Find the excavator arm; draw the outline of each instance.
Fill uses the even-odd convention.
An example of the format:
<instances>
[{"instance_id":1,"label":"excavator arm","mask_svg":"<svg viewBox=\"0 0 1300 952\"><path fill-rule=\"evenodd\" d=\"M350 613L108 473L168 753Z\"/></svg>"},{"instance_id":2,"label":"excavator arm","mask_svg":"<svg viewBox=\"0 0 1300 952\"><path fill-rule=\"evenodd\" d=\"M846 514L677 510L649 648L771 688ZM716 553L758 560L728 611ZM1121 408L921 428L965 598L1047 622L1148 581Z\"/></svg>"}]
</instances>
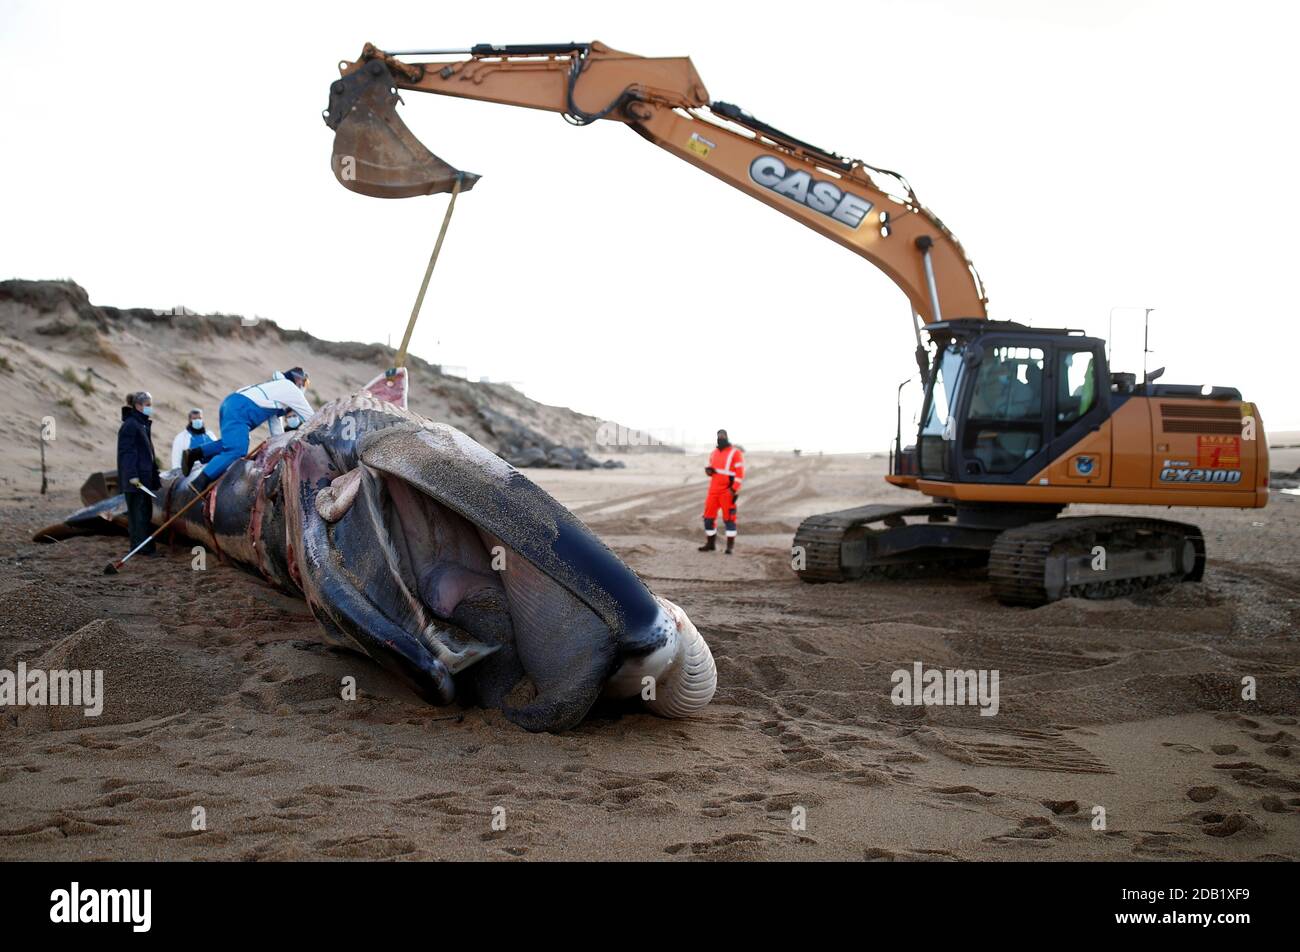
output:
<instances>
[{"instance_id":1,"label":"excavator arm","mask_svg":"<svg viewBox=\"0 0 1300 952\"><path fill-rule=\"evenodd\" d=\"M769 126L735 106L711 100L689 57L648 58L622 52L595 42L388 53L367 44L357 61L339 63L341 78L332 84L325 120L336 132L332 164L337 179L351 190L376 197L403 197L472 188L477 176L457 170L425 149L395 113L402 89L553 111L579 126L602 120L623 122L647 140L867 259L905 291L915 315L928 324L948 318L985 318L987 299L978 275L958 241L935 215L922 206L902 176L816 147ZM469 58L440 62L408 62L401 57L460 55Z\"/></svg>"}]
</instances>

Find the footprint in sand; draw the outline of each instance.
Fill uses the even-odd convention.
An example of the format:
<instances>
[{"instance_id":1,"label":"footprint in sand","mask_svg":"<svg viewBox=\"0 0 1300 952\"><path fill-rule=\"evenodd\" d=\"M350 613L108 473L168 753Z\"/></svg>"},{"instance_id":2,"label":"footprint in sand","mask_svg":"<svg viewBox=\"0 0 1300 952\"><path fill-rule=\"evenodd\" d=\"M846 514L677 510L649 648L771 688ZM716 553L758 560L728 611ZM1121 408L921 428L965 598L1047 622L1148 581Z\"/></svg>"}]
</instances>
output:
<instances>
[{"instance_id":1,"label":"footprint in sand","mask_svg":"<svg viewBox=\"0 0 1300 952\"><path fill-rule=\"evenodd\" d=\"M985 842L1000 844L1008 844L1021 842L1047 841L1064 836L1065 832L1054 824L1051 819L1044 817L1026 817L1021 820L1016 828L1004 834L997 835L986 838ZM1049 844L1042 842L1042 846Z\"/></svg>"},{"instance_id":2,"label":"footprint in sand","mask_svg":"<svg viewBox=\"0 0 1300 952\"><path fill-rule=\"evenodd\" d=\"M1271 745L1280 743L1284 741L1294 741L1295 739L1293 735L1285 731L1278 731L1270 733L1263 732L1251 733L1249 736L1257 742Z\"/></svg>"},{"instance_id":3,"label":"footprint in sand","mask_svg":"<svg viewBox=\"0 0 1300 952\"><path fill-rule=\"evenodd\" d=\"M929 758L917 753L909 751L898 751L885 754L881 760L886 763L929 763Z\"/></svg>"},{"instance_id":4,"label":"footprint in sand","mask_svg":"<svg viewBox=\"0 0 1300 952\"><path fill-rule=\"evenodd\" d=\"M883 848L868 847L863 850L863 860L870 862L955 862L960 861L961 857L951 851L939 849L892 850Z\"/></svg>"},{"instance_id":5,"label":"footprint in sand","mask_svg":"<svg viewBox=\"0 0 1300 952\"><path fill-rule=\"evenodd\" d=\"M675 843L664 848L663 852L673 856L685 854L703 859L718 860L761 859L765 850L793 845L817 845L817 840L806 834L786 830L781 832L757 828L751 833L728 833L708 840Z\"/></svg>"},{"instance_id":6,"label":"footprint in sand","mask_svg":"<svg viewBox=\"0 0 1300 952\"><path fill-rule=\"evenodd\" d=\"M791 636L790 643L801 651L818 656L825 656L827 652L812 642L799 636Z\"/></svg>"},{"instance_id":7,"label":"footprint in sand","mask_svg":"<svg viewBox=\"0 0 1300 952\"><path fill-rule=\"evenodd\" d=\"M342 838L327 838L319 840L312 844L318 854L330 857L346 859L391 859L416 853L418 848L414 842L407 838L388 832L354 835Z\"/></svg>"},{"instance_id":8,"label":"footprint in sand","mask_svg":"<svg viewBox=\"0 0 1300 952\"><path fill-rule=\"evenodd\" d=\"M1266 812L1275 813L1287 813L1300 812L1300 796L1286 799L1270 794L1261 798L1260 805Z\"/></svg>"},{"instance_id":9,"label":"footprint in sand","mask_svg":"<svg viewBox=\"0 0 1300 952\"><path fill-rule=\"evenodd\" d=\"M713 798L705 802L701 811L701 815L712 818L718 818L739 813L747 806L758 806L768 818L787 823L796 807L808 808L818 806L826 801L818 794L789 792L777 793L746 792Z\"/></svg>"},{"instance_id":10,"label":"footprint in sand","mask_svg":"<svg viewBox=\"0 0 1300 952\"><path fill-rule=\"evenodd\" d=\"M1207 802L1213 799L1219 794L1219 790L1216 786L1210 785L1200 785L1189 788L1187 792L1187 797L1194 802L1199 803Z\"/></svg>"},{"instance_id":11,"label":"footprint in sand","mask_svg":"<svg viewBox=\"0 0 1300 952\"><path fill-rule=\"evenodd\" d=\"M929 792L960 799L976 802L985 799L997 797L995 792L981 790L973 786L967 785L955 785L929 788Z\"/></svg>"},{"instance_id":12,"label":"footprint in sand","mask_svg":"<svg viewBox=\"0 0 1300 952\"><path fill-rule=\"evenodd\" d=\"M756 835L740 833L733 833L723 835L707 841L687 842L672 844L664 848L664 852L673 856L685 853L695 856L705 856L711 858L737 857L752 853L757 846L763 843L763 839Z\"/></svg>"},{"instance_id":13,"label":"footprint in sand","mask_svg":"<svg viewBox=\"0 0 1300 952\"><path fill-rule=\"evenodd\" d=\"M1080 803L1076 800L1042 800L1042 805L1047 807L1054 815L1061 816L1074 816L1079 814L1080 810Z\"/></svg>"},{"instance_id":14,"label":"footprint in sand","mask_svg":"<svg viewBox=\"0 0 1300 952\"><path fill-rule=\"evenodd\" d=\"M1212 765L1213 769L1237 772L1266 772L1267 768L1259 764L1249 761L1241 761L1237 762L1217 763Z\"/></svg>"},{"instance_id":15,"label":"footprint in sand","mask_svg":"<svg viewBox=\"0 0 1300 952\"><path fill-rule=\"evenodd\" d=\"M1202 830L1206 835L1222 838L1232 836L1238 836L1242 838L1258 838L1264 836L1266 831L1255 819L1248 814L1237 812L1227 815L1211 813L1201 815Z\"/></svg>"},{"instance_id":16,"label":"footprint in sand","mask_svg":"<svg viewBox=\"0 0 1300 952\"><path fill-rule=\"evenodd\" d=\"M1300 777L1290 776L1276 770L1252 761L1240 761L1213 764L1214 769L1229 772L1233 780L1244 786L1256 788L1271 788L1288 793L1300 793ZM1288 747L1288 754L1283 756L1290 756Z\"/></svg>"},{"instance_id":17,"label":"footprint in sand","mask_svg":"<svg viewBox=\"0 0 1300 952\"><path fill-rule=\"evenodd\" d=\"M1205 853L1190 847L1189 841L1185 836L1169 831L1143 831L1137 834L1139 840L1132 846L1132 853L1137 856L1154 858L1191 860L1206 857ZM1120 834L1126 837L1130 834Z\"/></svg>"},{"instance_id":18,"label":"footprint in sand","mask_svg":"<svg viewBox=\"0 0 1300 952\"><path fill-rule=\"evenodd\" d=\"M1234 712L1224 712L1215 715L1217 720L1228 722L1235 723L1243 727L1255 729L1261 726L1259 722Z\"/></svg>"}]
</instances>

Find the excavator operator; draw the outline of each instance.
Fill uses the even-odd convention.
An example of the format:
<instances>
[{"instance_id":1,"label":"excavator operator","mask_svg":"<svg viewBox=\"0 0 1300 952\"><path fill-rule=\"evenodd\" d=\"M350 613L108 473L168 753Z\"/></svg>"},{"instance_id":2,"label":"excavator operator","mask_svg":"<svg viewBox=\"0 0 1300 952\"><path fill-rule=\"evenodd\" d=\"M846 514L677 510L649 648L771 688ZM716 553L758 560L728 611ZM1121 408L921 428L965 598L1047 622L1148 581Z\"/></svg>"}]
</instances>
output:
<instances>
[{"instance_id":1,"label":"excavator operator","mask_svg":"<svg viewBox=\"0 0 1300 952\"><path fill-rule=\"evenodd\" d=\"M703 518L706 540L698 551L714 551L716 547L716 519L718 511L722 510L726 537L725 554L732 555L737 534L737 501L745 471L743 451L730 443L726 430L718 430L717 435L717 447L712 452L705 473L711 478L704 506Z\"/></svg>"}]
</instances>

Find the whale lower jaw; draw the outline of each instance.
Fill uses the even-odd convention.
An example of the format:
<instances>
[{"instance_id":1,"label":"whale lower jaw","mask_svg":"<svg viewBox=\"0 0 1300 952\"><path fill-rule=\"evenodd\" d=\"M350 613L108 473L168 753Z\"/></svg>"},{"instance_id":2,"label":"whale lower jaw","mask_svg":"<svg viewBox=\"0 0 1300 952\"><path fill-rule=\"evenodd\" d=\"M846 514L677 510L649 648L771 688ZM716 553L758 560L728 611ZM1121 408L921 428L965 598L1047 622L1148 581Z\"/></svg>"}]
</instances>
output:
<instances>
[{"instance_id":1,"label":"whale lower jaw","mask_svg":"<svg viewBox=\"0 0 1300 952\"><path fill-rule=\"evenodd\" d=\"M709 647L682 609L661 596L656 596L671 633L663 645L646 655L624 661L606 683L603 697L620 700L640 697L651 712L667 718L689 717L706 707L716 691L717 679L716 667Z\"/></svg>"}]
</instances>

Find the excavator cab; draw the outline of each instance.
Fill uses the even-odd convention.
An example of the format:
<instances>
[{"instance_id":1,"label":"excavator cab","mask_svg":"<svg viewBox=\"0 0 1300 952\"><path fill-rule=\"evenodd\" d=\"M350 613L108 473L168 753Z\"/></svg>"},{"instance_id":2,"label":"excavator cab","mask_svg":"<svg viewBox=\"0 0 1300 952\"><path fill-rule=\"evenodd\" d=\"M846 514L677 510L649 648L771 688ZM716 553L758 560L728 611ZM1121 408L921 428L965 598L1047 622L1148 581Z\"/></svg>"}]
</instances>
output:
<instances>
[{"instance_id":1,"label":"excavator cab","mask_svg":"<svg viewBox=\"0 0 1300 952\"><path fill-rule=\"evenodd\" d=\"M1075 330L1033 328L1017 323L980 320L955 320L932 324L927 328L935 345L912 469L920 478L965 483L1026 484L1055 458L1062 447L1075 445L1086 433L1096 430L1109 414L1110 379L1104 343ZM1100 460L1080 459L1076 466L1083 475L1097 477Z\"/></svg>"}]
</instances>

